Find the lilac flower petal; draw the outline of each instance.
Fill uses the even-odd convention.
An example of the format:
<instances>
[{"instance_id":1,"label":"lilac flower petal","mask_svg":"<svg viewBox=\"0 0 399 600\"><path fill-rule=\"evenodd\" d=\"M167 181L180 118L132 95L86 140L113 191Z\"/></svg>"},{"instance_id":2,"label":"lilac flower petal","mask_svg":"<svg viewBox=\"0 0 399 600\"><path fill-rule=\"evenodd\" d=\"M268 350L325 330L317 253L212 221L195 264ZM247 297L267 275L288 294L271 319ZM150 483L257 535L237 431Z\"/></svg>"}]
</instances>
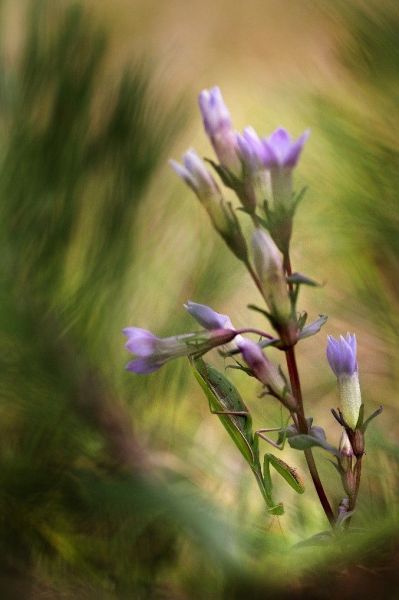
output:
<instances>
[{"instance_id":1,"label":"lilac flower petal","mask_svg":"<svg viewBox=\"0 0 399 600\"><path fill-rule=\"evenodd\" d=\"M350 337L348 333L346 340L343 336L340 336L339 340L334 339L332 336L328 336L327 351L327 358L331 368L337 377L344 375L348 375L350 376L357 371L356 348L356 339L354 335Z\"/></svg>"},{"instance_id":2,"label":"lilac flower petal","mask_svg":"<svg viewBox=\"0 0 399 600\"><path fill-rule=\"evenodd\" d=\"M209 330L216 329L233 329L230 319L227 315L220 314L209 307L209 306L189 301L184 306L191 316L193 316L200 325Z\"/></svg>"},{"instance_id":3,"label":"lilac flower petal","mask_svg":"<svg viewBox=\"0 0 399 600\"><path fill-rule=\"evenodd\" d=\"M271 134L268 139L269 143L274 149L277 154L281 158L285 156L291 145L291 137L287 130L281 127L280 127Z\"/></svg>"},{"instance_id":4,"label":"lilac flower petal","mask_svg":"<svg viewBox=\"0 0 399 600\"><path fill-rule=\"evenodd\" d=\"M285 166L292 167L296 166L304 145L310 134L310 131L305 131L291 146L285 154L284 163Z\"/></svg>"},{"instance_id":5,"label":"lilac flower petal","mask_svg":"<svg viewBox=\"0 0 399 600\"><path fill-rule=\"evenodd\" d=\"M170 165L179 177L185 181L190 187L194 188L195 186L195 180L190 173L187 168L176 161L172 159L168 161Z\"/></svg>"},{"instance_id":6,"label":"lilac flower petal","mask_svg":"<svg viewBox=\"0 0 399 600\"><path fill-rule=\"evenodd\" d=\"M246 338L242 338L237 344L238 347L244 359L247 364L251 369L255 370L261 366L266 362L266 358L261 349L255 342Z\"/></svg>"},{"instance_id":7,"label":"lilac flower petal","mask_svg":"<svg viewBox=\"0 0 399 600\"><path fill-rule=\"evenodd\" d=\"M265 152L261 141L254 129L251 127L244 128L243 135L238 134L236 135L238 150L242 159L249 169L253 171L260 170L263 166Z\"/></svg>"},{"instance_id":8,"label":"lilac flower petal","mask_svg":"<svg viewBox=\"0 0 399 600\"><path fill-rule=\"evenodd\" d=\"M224 102L220 89L216 86L209 90L203 90L199 95L198 100L203 119L205 130L209 136L213 136L222 131L230 129L232 125L230 114Z\"/></svg>"},{"instance_id":9,"label":"lilac flower petal","mask_svg":"<svg viewBox=\"0 0 399 600\"><path fill-rule=\"evenodd\" d=\"M137 374L148 374L153 372L159 369L163 364L162 362L154 362L147 358L140 358L129 362L126 366L126 370L133 372Z\"/></svg>"},{"instance_id":10,"label":"lilac flower petal","mask_svg":"<svg viewBox=\"0 0 399 600\"><path fill-rule=\"evenodd\" d=\"M263 151L263 163L266 168L270 168L275 167L280 165L279 157L275 150L272 146L267 139L262 139Z\"/></svg>"},{"instance_id":11,"label":"lilac flower petal","mask_svg":"<svg viewBox=\"0 0 399 600\"><path fill-rule=\"evenodd\" d=\"M133 327L123 329L123 334L127 336L128 340L124 347L134 354L143 357L147 357L153 354L159 339L149 331L144 329Z\"/></svg>"},{"instance_id":12,"label":"lilac flower petal","mask_svg":"<svg viewBox=\"0 0 399 600\"><path fill-rule=\"evenodd\" d=\"M356 335L347 333L346 338L347 341L351 347L353 353L356 357L357 351L357 344Z\"/></svg>"},{"instance_id":13,"label":"lilac flower petal","mask_svg":"<svg viewBox=\"0 0 399 600\"><path fill-rule=\"evenodd\" d=\"M179 177L183 179L197 195L201 199L212 197L219 198L220 192L216 182L203 161L193 149L189 149L183 156L183 165L174 160L170 160L169 163Z\"/></svg>"},{"instance_id":14,"label":"lilac flower petal","mask_svg":"<svg viewBox=\"0 0 399 600\"><path fill-rule=\"evenodd\" d=\"M268 137L262 140L264 151L264 163L267 168L280 167L293 168L297 163L304 144L309 136L310 132L306 130L296 141L292 141L290 134L283 128L279 128Z\"/></svg>"}]
</instances>

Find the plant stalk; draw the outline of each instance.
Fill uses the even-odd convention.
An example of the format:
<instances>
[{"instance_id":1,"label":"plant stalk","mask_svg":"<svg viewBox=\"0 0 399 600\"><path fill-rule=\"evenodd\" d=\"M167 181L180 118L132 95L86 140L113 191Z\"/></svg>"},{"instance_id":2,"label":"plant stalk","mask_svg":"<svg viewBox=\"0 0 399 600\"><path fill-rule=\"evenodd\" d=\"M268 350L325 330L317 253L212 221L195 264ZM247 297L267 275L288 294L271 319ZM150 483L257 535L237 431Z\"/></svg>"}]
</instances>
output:
<instances>
[{"instance_id":1,"label":"plant stalk","mask_svg":"<svg viewBox=\"0 0 399 600\"><path fill-rule=\"evenodd\" d=\"M292 346L285 350L286 359L292 391L298 405L297 414L298 428L300 433L305 434L309 434L308 425L305 415L301 388L295 353L295 348ZM332 528L335 523L335 517L332 509L319 476L317 468L311 448L307 448L304 452L305 457L310 474L317 494L326 516ZM288 249L284 256L284 267L288 277L292 274L291 262ZM289 283L289 291L292 292L292 283Z\"/></svg>"},{"instance_id":2,"label":"plant stalk","mask_svg":"<svg viewBox=\"0 0 399 600\"><path fill-rule=\"evenodd\" d=\"M300 433L305 434L309 434L308 425L305 416L304 411L302 395L299 376L296 362L295 349L292 347L285 351L288 370L293 394L297 402L298 408L297 414L298 418L298 428ZM319 499L330 525L334 527L335 519L334 514L325 492L321 481L318 472L311 448L307 448L304 452L305 457L310 474Z\"/></svg>"}]
</instances>

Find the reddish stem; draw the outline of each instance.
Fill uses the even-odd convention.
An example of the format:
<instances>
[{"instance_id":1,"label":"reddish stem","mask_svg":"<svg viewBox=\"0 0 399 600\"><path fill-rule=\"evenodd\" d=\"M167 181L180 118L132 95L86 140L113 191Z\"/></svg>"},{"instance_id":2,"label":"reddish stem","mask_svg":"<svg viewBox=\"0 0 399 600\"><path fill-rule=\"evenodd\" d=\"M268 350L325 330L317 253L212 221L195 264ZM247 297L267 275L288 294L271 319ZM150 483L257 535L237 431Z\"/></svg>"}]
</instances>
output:
<instances>
[{"instance_id":1,"label":"reddish stem","mask_svg":"<svg viewBox=\"0 0 399 600\"><path fill-rule=\"evenodd\" d=\"M293 394L297 402L298 408L297 412L298 422L298 429L301 434L309 434L308 424L306 420L304 412L302 395L294 348L292 347L285 351L288 370ZM312 450L309 448L304 451L305 457L310 474L319 499L327 518L333 527L335 521L334 514L325 492L319 476L315 461L313 455Z\"/></svg>"},{"instance_id":2,"label":"reddish stem","mask_svg":"<svg viewBox=\"0 0 399 600\"><path fill-rule=\"evenodd\" d=\"M309 430L305 415L301 388L294 347L292 346L285 350L286 360L293 394L297 402L298 407L297 412L298 429L301 434L308 434ZM319 499L327 518L332 527L334 526L335 520L334 514L321 482L311 448L307 448L304 452L305 457L310 474ZM288 250L284 255L284 269L288 277L292 274L292 268ZM290 293L292 294L293 286L290 281L288 285Z\"/></svg>"}]
</instances>

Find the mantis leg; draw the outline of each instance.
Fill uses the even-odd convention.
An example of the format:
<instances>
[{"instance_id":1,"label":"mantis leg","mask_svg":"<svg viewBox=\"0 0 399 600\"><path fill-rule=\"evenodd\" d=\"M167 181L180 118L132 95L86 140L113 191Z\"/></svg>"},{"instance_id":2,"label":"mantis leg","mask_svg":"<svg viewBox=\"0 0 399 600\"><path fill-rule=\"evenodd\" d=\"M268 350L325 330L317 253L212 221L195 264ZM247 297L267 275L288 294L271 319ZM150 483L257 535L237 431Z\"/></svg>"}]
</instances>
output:
<instances>
[{"instance_id":1,"label":"mantis leg","mask_svg":"<svg viewBox=\"0 0 399 600\"><path fill-rule=\"evenodd\" d=\"M284 447L284 445L285 439L282 444L279 444L270 438L265 435L264 436L264 432L268 432L281 431L281 427L277 427L279 428L265 428L255 431L255 435L257 435L262 439L277 449L282 450Z\"/></svg>"}]
</instances>

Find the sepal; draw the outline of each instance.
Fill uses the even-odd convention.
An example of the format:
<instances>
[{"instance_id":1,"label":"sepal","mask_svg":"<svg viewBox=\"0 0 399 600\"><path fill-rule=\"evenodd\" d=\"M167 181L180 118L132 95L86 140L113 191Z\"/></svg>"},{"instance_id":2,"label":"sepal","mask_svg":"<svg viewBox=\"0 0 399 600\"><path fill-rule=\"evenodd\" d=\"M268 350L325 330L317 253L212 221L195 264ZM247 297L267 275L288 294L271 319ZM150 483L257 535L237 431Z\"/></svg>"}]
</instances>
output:
<instances>
[{"instance_id":1,"label":"sepal","mask_svg":"<svg viewBox=\"0 0 399 600\"><path fill-rule=\"evenodd\" d=\"M300 273L295 272L295 273L286 277L287 282L292 283L298 285L307 285L313 287L322 287L322 284L321 284L306 276Z\"/></svg>"},{"instance_id":2,"label":"sepal","mask_svg":"<svg viewBox=\"0 0 399 600\"><path fill-rule=\"evenodd\" d=\"M299 335L299 339L303 339L317 334L325 324L328 320L328 316L324 315L319 315L318 319L308 325L304 326L300 331Z\"/></svg>"}]
</instances>

